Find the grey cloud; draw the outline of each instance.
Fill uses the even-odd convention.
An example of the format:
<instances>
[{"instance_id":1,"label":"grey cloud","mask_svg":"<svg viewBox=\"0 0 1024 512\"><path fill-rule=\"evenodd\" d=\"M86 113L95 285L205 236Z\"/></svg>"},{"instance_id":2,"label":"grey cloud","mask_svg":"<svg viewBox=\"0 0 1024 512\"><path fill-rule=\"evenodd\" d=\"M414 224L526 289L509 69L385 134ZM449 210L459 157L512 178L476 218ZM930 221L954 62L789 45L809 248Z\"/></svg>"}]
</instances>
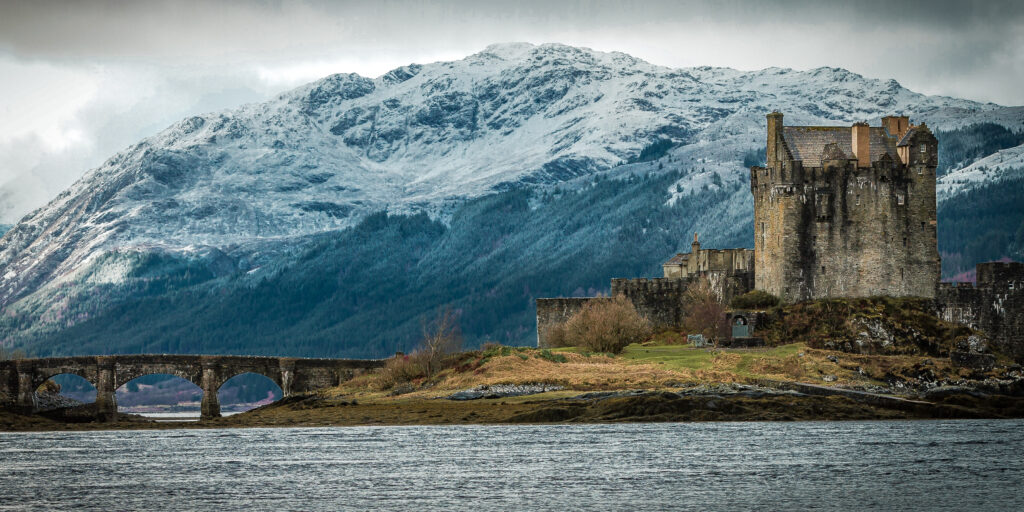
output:
<instances>
[{"instance_id":1,"label":"grey cloud","mask_svg":"<svg viewBox=\"0 0 1024 512\"><path fill-rule=\"evenodd\" d=\"M429 41L458 39L457 31L497 33L610 28L653 23L742 25L756 23L776 23L779 33L800 25L842 23L882 37L898 38L910 28L949 31L950 35L977 30L1001 34L1019 25L1024 15L1024 2L1003 0L983 1L919 0L826 2L802 0L746 1L539 1L501 2L474 0L436 1L308 2L210 2L191 0L126 2L109 0L84 2L72 1L5 3L0 18L0 44L19 56L42 57L180 58L245 53L276 53L283 48L301 48L316 54L322 45L336 46L340 42L366 48L400 46L410 40ZM880 28L890 30L891 34L877 34Z\"/></svg>"},{"instance_id":2,"label":"grey cloud","mask_svg":"<svg viewBox=\"0 0 1024 512\"><path fill-rule=\"evenodd\" d=\"M0 206L15 197L31 202L0 212L0 221L34 207L111 154L185 116L256 100L290 84L261 82L257 71L313 63L377 63L364 69L333 69L337 72L377 73L381 66L469 55L492 43L514 41L555 42L624 52L666 66L713 65L741 68L838 66L875 78L894 78L912 90L1017 105L1024 103L1024 1L885 0L829 2L804 0L720 1L555 0L491 1L481 0L423 1L119 1L9 1L0 2L0 61L37 62L79 70L92 66L117 70L130 82L135 77L156 88L128 87L124 98L105 90L76 114L75 124L91 144L50 153L36 134L0 134L0 189ZM13 188L36 191L9 195Z\"/></svg>"}]
</instances>

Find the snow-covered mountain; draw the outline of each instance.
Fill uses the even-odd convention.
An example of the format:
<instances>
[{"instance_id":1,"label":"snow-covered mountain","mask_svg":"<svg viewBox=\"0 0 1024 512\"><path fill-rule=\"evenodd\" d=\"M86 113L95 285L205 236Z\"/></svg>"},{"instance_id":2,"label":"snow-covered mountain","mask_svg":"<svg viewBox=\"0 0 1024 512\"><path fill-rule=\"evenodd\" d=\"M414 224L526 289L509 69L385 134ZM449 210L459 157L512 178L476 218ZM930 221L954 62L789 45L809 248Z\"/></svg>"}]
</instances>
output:
<instances>
[{"instance_id":1,"label":"snow-covered mountain","mask_svg":"<svg viewBox=\"0 0 1024 512\"><path fill-rule=\"evenodd\" d=\"M1024 145L997 151L962 168L952 171L939 179L937 185L937 194L940 202L981 184L997 182L1010 178L1024 176Z\"/></svg>"},{"instance_id":2,"label":"snow-covered mountain","mask_svg":"<svg viewBox=\"0 0 1024 512\"><path fill-rule=\"evenodd\" d=\"M892 80L869 79L842 69L822 68L806 71L772 68L749 72L709 67L674 69L656 66L622 53L605 53L562 45L500 44L458 61L407 65L374 79L351 74L333 75L260 103L186 119L116 154L45 206L26 216L0 240L0 307L25 321L71 325L103 309L75 310L75 303L96 286L118 286L140 278L140 264L151 254L208 262L213 276L252 275L318 234L353 227L373 212L424 213L447 224L453 211L469 199L516 188L580 187L593 175L616 177L638 172L680 172L679 178L665 190L665 204L674 204L707 187L735 191L703 216L708 231L728 231L749 220L750 196L740 185L747 176L743 160L764 147L764 115L771 110L784 111L786 124L847 124L901 112L941 130L990 121L1018 130L1024 120L1024 109L914 93ZM674 165L624 165L643 157L667 159Z\"/></svg>"}]
</instances>

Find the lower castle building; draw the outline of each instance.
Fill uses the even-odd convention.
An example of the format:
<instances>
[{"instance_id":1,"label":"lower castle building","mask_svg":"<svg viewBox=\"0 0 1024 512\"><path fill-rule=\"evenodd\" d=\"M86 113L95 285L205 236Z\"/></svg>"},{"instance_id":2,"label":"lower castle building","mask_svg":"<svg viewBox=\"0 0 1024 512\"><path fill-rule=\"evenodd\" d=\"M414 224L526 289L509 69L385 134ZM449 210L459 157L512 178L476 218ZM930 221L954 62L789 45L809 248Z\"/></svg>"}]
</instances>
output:
<instances>
[{"instance_id":1,"label":"lower castle building","mask_svg":"<svg viewBox=\"0 0 1024 512\"><path fill-rule=\"evenodd\" d=\"M727 275L735 275L745 273L753 274L754 268L754 251L749 249L736 249L702 250L698 238L699 234L695 233L690 253L679 253L663 264L663 273L665 278L688 278L711 272L721 272Z\"/></svg>"}]
</instances>

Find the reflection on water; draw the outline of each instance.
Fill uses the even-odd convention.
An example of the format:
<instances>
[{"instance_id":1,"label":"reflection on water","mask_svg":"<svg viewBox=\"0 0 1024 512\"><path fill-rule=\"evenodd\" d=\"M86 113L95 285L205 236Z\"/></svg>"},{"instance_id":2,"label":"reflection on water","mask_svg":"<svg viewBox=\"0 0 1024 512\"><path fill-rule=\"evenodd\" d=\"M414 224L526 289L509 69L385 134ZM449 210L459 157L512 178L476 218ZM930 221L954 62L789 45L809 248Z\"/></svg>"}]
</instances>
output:
<instances>
[{"instance_id":1,"label":"reflection on water","mask_svg":"<svg viewBox=\"0 0 1024 512\"><path fill-rule=\"evenodd\" d=\"M486 510L808 510L1021 510L1024 506L1020 484L1024 483L1024 421L944 421L483 426L135 431L0 434L0 509L59 509L116 510L132 509L247 510L414 510L455 509Z\"/></svg>"},{"instance_id":2,"label":"reflection on water","mask_svg":"<svg viewBox=\"0 0 1024 512\"><path fill-rule=\"evenodd\" d=\"M181 422L198 421L200 418L200 411L185 411L183 412L147 412L133 413L143 417L153 419L159 422ZM240 413L232 411L222 411L221 414L224 417L231 416Z\"/></svg>"}]
</instances>

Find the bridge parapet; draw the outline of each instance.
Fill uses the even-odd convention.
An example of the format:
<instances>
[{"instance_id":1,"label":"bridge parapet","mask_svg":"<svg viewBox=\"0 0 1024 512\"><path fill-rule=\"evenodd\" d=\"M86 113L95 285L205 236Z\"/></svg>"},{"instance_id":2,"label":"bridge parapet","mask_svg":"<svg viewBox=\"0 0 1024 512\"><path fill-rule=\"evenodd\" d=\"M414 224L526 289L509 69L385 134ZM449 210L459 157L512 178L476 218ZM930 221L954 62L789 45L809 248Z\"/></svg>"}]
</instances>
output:
<instances>
[{"instance_id":1,"label":"bridge parapet","mask_svg":"<svg viewBox=\"0 0 1024 512\"><path fill-rule=\"evenodd\" d=\"M229 378L246 373L255 373L265 376L280 386L285 397L335 386L364 371L384 366L385 360L289 358L258 356L224 356L145 354L139 355L85 356L0 361L0 400L24 409L35 409L35 390L51 377L61 374L73 374L82 377L97 389L96 405L98 418L105 421L116 420L117 410L115 390L124 384L138 377L154 374L167 374L177 376L194 383L203 390L201 417L205 419L221 416L216 392Z\"/></svg>"}]
</instances>

